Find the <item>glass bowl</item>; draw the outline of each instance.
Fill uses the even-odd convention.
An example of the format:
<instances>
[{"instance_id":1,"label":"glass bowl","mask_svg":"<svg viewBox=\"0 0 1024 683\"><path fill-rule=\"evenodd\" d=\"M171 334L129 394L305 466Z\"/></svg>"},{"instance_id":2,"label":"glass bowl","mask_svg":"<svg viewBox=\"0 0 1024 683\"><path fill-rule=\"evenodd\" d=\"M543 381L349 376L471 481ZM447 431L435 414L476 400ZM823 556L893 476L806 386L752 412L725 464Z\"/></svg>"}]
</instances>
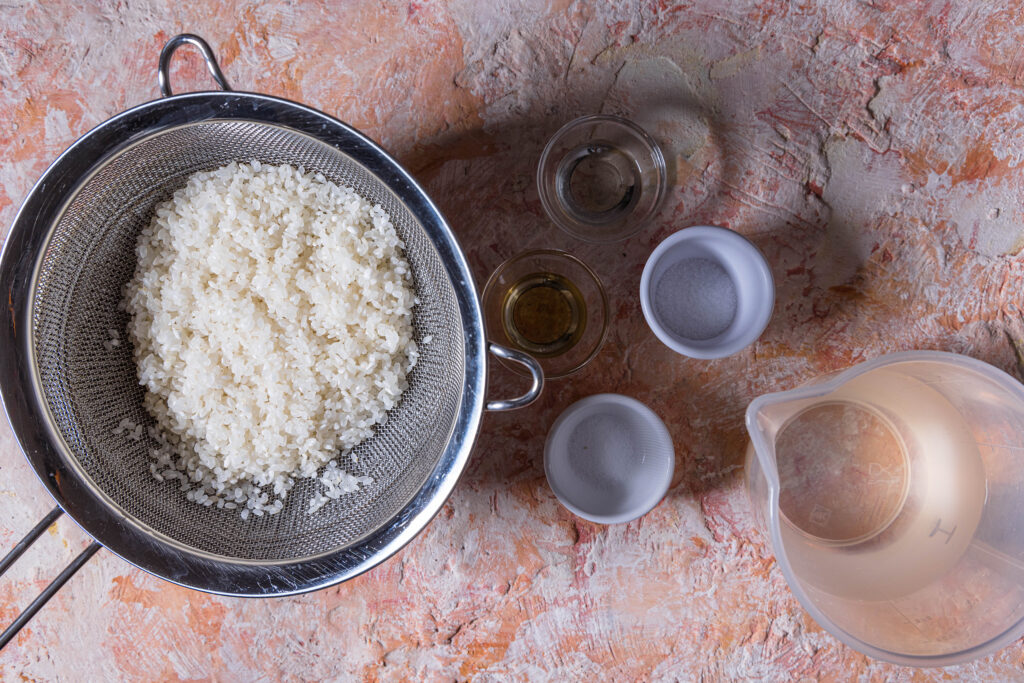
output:
<instances>
[{"instance_id":1,"label":"glass bowl","mask_svg":"<svg viewBox=\"0 0 1024 683\"><path fill-rule=\"evenodd\" d=\"M635 234L649 223L660 206L666 191L666 167L663 155L656 142L641 128L629 120L609 115L592 115L576 119L563 126L548 142L542 153L537 172L537 181L540 198L548 217L561 229L574 237L588 242L605 243L623 240Z\"/></svg>"},{"instance_id":2,"label":"glass bowl","mask_svg":"<svg viewBox=\"0 0 1024 683\"><path fill-rule=\"evenodd\" d=\"M545 249L525 252L515 256L501 264L488 279L483 291L482 302L487 338L523 351L536 358L543 368L546 380L564 377L580 369L596 356L605 339L609 314L607 297L599 277L578 258L560 250ZM512 371L523 373L518 364L501 362Z\"/></svg>"}]
</instances>

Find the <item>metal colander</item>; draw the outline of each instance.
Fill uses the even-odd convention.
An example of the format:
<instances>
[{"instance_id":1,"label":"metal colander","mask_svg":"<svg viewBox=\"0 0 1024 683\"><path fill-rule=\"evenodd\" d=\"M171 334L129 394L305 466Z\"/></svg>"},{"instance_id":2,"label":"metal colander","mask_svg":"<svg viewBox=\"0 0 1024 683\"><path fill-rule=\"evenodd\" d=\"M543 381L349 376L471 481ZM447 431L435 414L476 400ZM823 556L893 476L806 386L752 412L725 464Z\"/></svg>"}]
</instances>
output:
<instances>
[{"instance_id":1,"label":"metal colander","mask_svg":"<svg viewBox=\"0 0 1024 683\"><path fill-rule=\"evenodd\" d=\"M299 593L337 583L377 565L413 538L440 509L467 463L483 410L507 410L531 403L542 389L541 369L531 357L484 341L480 310L469 269L451 230L429 198L401 166L358 131L313 109L274 97L229 91L207 45L193 35L172 38L161 55L160 82L166 98L140 105L101 124L75 143L51 165L26 199L5 242L0 271L6 318L0 329L0 384L8 417L28 460L59 506L0 562L1 574L64 509L96 540L0 637L1 646L102 544L139 567L181 585L224 594L257 596ZM136 239L159 203L171 197L193 173L253 159L268 164L290 163L349 187L386 210L404 244L419 302L413 312L420 355L401 400L371 437L355 449L356 461L340 463L350 473L372 477L373 483L308 515L308 501L317 484L300 478L280 513L242 520L238 512L190 502L175 481L158 482L151 474L149 451L158 445L146 435L139 443L116 431L123 419L155 427L145 408L129 344L109 348L110 329L126 338L127 315L119 307L124 286L134 274ZM170 53L185 41L199 47L224 91L171 96L165 74ZM526 364L534 380L529 392L512 400L484 402L486 351Z\"/></svg>"},{"instance_id":2,"label":"metal colander","mask_svg":"<svg viewBox=\"0 0 1024 683\"><path fill-rule=\"evenodd\" d=\"M408 502L433 469L452 432L461 397L465 365L462 324L455 293L440 257L418 220L381 180L336 148L277 125L239 121L209 121L162 130L115 153L82 185L53 229L51 240L40 262L32 308L33 339L41 391L61 435L87 476L126 512L154 530L193 548L237 558L276 561L305 557L354 542L383 524ZM175 481L159 482L150 474L148 452L159 445L148 436L138 443L114 431L122 419L155 426L145 410L129 343L105 349L111 330L126 331L127 315L119 310L123 289L135 270L134 250L138 234L152 218L156 204L169 198L195 172L214 169L230 162L255 160L270 164L286 163L314 171L384 207L403 241L420 303L415 307L414 324L422 356L410 374L408 390L374 436L356 448L357 463L342 462L344 469L373 478L373 484L333 501L316 514L307 514L312 480L300 480L280 514L242 521L237 511L200 506L186 499Z\"/></svg>"}]
</instances>

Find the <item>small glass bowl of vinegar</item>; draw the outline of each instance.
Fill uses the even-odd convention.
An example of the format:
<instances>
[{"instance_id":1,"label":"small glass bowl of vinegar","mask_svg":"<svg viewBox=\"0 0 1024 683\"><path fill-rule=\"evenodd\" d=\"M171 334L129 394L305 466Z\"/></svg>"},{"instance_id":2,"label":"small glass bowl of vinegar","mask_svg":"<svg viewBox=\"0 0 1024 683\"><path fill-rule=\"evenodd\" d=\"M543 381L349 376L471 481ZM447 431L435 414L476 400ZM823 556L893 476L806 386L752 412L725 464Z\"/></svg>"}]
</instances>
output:
<instances>
[{"instance_id":1,"label":"small glass bowl of vinegar","mask_svg":"<svg viewBox=\"0 0 1024 683\"><path fill-rule=\"evenodd\" d=\"M632 121L612 115L589 115L570 121L554 134L543 150L536 174L538 193L546 213L559 228L575 238L592 243L607 243L621 241L635 234L649 224L658 211L666 194L667 170L663 154L655 139Z\"/></svg>"},{"instance_id":2,"label":"small glass bowl of vinegar","mask_svg":"<svg viewBox=\"0 0 1024 683\"><path fill-rule=\"evenodd\" d=\"M605 340L609 314L607 297L601 281L591 268L577 258L561 250L543 249L521 253L501 264L488 279L483 291L482 304L488 338L528 353L539 361L547 379L564 377L582 368L596 356ZM516 364L508 363L507 367L517 372L523 372Z\"/></svg>"}]
</instances>

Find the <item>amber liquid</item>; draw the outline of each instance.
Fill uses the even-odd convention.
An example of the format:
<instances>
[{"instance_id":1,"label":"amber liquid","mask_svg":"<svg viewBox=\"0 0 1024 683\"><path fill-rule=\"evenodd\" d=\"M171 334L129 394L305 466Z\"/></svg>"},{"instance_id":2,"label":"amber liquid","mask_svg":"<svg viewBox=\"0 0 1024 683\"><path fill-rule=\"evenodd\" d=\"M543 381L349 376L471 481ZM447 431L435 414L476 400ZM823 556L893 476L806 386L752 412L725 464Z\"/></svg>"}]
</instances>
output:
<instances>
[{"instance_id":1,"label":"amber liquid","mask_svg":"<svg viewBox=\"0 0 1024 683\"><path fill-rule=\"evenodd\" d=\"M561 275L546 272L527 275L512 285L506 293L502 307L502 319L503 327L510 341L521 349L539 357L553 357L566 352L578 343L586 327L586 309L583 297L576 285Z\"/></svg>"}]
</instances>

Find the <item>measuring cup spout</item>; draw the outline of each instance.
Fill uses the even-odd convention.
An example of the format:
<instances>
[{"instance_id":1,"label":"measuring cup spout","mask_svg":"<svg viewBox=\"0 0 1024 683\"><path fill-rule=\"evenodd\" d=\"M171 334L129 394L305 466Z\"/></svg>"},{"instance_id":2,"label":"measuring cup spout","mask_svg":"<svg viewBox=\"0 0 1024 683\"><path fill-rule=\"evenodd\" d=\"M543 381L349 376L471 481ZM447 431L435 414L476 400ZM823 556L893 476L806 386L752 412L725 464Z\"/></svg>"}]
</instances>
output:
<instances>
[{"instance_id":1,"label":"measuring cup spout","mask_svg":"<svg viewBox=\"0 0 1024 683\"><path fill-rule=\"evenodd\" d=\"M780 484L776 456L776 440L780 431L791 419L809 406L828 400L828 395L834 391L836 383L827 381L838 373L833 373L827 376L816 378L812 383L790 390L762 395L751 402L746 410L745 423L751 441L747 454L746 470L748 486L758 512L767 521L765 506L769 505L772 491L777 495Z\"/></svg>"}]
</instances>

